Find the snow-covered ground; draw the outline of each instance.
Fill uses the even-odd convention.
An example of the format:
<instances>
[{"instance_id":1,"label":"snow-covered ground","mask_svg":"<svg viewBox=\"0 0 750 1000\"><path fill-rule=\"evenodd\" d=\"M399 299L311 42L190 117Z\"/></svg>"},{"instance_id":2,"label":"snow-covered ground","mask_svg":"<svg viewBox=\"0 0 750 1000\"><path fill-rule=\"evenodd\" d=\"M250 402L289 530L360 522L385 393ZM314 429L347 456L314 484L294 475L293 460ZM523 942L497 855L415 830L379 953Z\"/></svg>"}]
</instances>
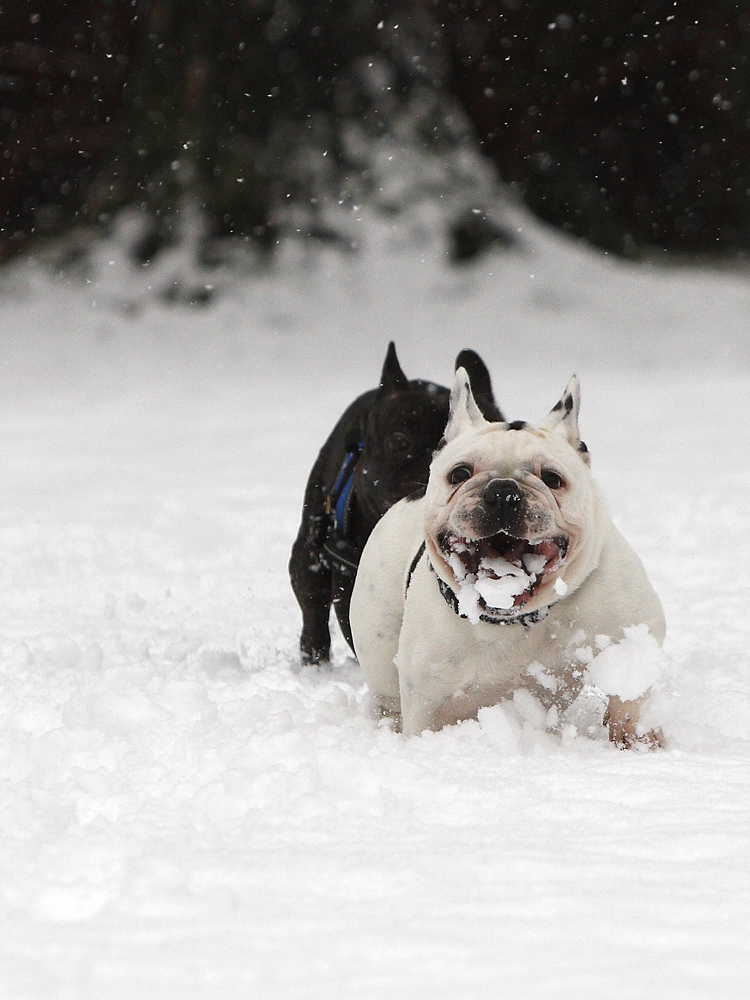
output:
<instances>
[{"instance_id":1,"label":"snow-covered ground","mask_svg":"<svg viewBox=\"0 0 750 1000\"><path fill-rule=\"evenodd\" d=\"M630 266L573 246L518 216L522 246L465 269L446 268L439 254L381 240L353 257L288 250L278 270L227 286L208 308L160 305L148 288L152 275L130 275L114 253L88 285L25 265L4 278L0 298L3 418L0 465L0 996L14 1000L111 1000L257 997L266 1000L462 1000L466 998L745 998L750 983L750 275ZM358 666L337 637L332 669L300 669L295 653L300 617L285 575L306 477L318 449L345 404L376 382L387 342L394 338L406 373L447 382L459 348L478 348L493 372L497 397L510 417L541 418L576 370L583 383L582 431L619 526L642 556L666 609L672 677L655 707L670 742L663 753L619 752L603 739L543 732L523 703L483 711L481 721L407 740L374 722Z\"/></svg>"}]
</instances>

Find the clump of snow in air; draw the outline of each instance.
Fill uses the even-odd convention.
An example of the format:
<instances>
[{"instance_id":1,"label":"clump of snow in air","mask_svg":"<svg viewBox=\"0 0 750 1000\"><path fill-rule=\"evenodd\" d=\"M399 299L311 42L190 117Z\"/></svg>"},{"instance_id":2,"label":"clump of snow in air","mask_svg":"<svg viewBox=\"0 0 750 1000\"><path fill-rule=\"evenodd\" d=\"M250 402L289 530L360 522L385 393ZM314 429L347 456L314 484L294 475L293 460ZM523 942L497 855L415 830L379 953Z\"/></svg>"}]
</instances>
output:
<instances>
[{"instance_id":1,"label":"clump of snow in air","mask_svg":"<svg viewBox=\"0 0 750 1000\"><path fill-rule=\"evenodd\" d=\"M647 625L643 624L624 628L625 637L618 642L608 644L594 656L588 666L588 672L592 682L608 696L616 696L623 700L636 700L665 681L669 670L668 660L663 650L650 633Z\"/></svg>"},{"instance_id":2,"label":"clump of snow in air","mask_svg":"<svg viewBox=\"0 0 750 1000\"><path fill-rule=\"evenodd\" d=\"M286 244L276 270L210 279L217 291L207 307L163 303L158 280L185 280L183 271L131 268L117 245L101 246L102 267L78 277L25 263L0 276L3 343L0 535L0 996L22 1000L214 1000L238 996L273 1000L492 997L576 1000L583 996L741 997L750 989L750 660L748 652L750 493L750 283L745 273L630 265L573 245L509 208L519 244L458 269L446 266L443 245L416 239L425 216L411 230L361 215L358 255ZM449 384L457 351L472 346L489 364L499 404L510 418L540 419L575 370L582 380L581 426L616 523L640 555L667 611L666 673L648 699L648 725L663 728L667 749L654 753L619 752L606 738L602 689L642 689L647 664L663 664L640 632L599 642L576 663L596 676L568 711L546 711L529 689L459 725L408 740L374 715L360 669L336 633L330 668L301 668L296 648L301 619L285 573L308 472L337 417L357 394L375 386L392 336L406 374ZM553 690L543 663L521 680Z\"/></svg>"},{"instance_id":3,"label":"clump of snow in air","mask_svg":"<svg viewBox=\"0 0 750 1000\"><path fill-rule=\"evenodd\" d=\"M546 670L544 666L537 661L532 661L527 668L526 673L530 676L545 689L554 693L559 689L559 679L553 674Z\"/></svg>"}]
</instances>

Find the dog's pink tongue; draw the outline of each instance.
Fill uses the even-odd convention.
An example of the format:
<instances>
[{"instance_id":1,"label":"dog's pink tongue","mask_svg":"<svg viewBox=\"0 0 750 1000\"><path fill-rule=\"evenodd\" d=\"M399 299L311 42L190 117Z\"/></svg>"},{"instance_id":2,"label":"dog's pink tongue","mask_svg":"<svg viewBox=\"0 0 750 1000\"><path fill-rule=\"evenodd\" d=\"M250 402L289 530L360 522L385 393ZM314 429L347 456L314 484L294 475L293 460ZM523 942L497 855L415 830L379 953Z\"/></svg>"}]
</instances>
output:
<instances>
[{"instance_id":1,"label":"dog's pink tongue","mask_svg":"<svg viewBox=\"0 0 750 1000\"><path fill-rule=\"evenodd\" d=\"M557 543L552 540L546 540L534 546L534 552L545 557L546 562L545 565L555 562L559 557L560 553L560 549Z\"/></svg>"}]
</instances>

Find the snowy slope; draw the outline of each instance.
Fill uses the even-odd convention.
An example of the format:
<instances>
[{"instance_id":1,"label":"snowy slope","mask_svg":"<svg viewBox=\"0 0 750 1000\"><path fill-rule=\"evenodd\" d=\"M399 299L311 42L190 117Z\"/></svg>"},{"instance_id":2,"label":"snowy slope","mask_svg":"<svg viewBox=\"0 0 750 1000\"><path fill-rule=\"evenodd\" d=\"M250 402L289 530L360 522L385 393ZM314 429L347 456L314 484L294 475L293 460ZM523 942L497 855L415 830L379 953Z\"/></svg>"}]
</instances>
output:
<instances>
[{"instance_id":1,"label":"snowy slope","mask_svg":"<svg viewBox=\"0 0 750 1000\"><path fill-rule=\"evenodd\" d=\"M15 1000L170 998L437 998L746 997L750 988L750 607L750 422L750 280L740 275L626 266L574 247L518 217L522 247L465 270L448 270L437 251L390 243L372 226L370 248L352 259L288 250L280 270L226 287L208 309L161 306L150 275L130 274L112 247L89 285L24 266L5 279L2 292L2 432L0 606L0 996ZM545 733L524 703L484 710L480 721L407 740L372 721L360 672L339 637L331 670L300 669L295 655L299 616L285 576L306 476L318 448L346 402L374 384L391 337L408 374L449 380L453 357L463 345L481 350L494 375L497 396L510 416L537 419L553 404L574 369L583 382L582 430L618 524L643 558L667 611L672 678L654 708L670 740L661 754L623 753L587 735Z\"/></svg>"}]
</instances>

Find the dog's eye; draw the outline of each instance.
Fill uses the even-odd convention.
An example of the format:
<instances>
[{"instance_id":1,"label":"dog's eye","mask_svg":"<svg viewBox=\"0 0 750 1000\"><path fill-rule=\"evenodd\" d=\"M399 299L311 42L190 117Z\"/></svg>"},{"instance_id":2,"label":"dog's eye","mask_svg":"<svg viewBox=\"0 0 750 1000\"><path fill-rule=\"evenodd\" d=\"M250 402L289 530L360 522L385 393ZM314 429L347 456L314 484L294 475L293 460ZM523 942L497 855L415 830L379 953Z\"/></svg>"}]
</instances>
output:
<instances>
[{"instance_id":1,"label":"dog's eye","mask_svg":"<svg viewBox=\"0 0 750 1000\"><path fill-rule=\"evenodd\" d=\"M410 443L408 436L402 432L393 432L386 438L386 446L389 451L398 453L408 450Z\"/></svg>"},{"instance_id":2,"label":"dog's eye","mask_svg":"<svg viewBox=\"0 0 750 1000\"><path fill-rule=\"evenodd\" d=\"M451 485L457 485L470 479L473 474L472 468L466 465L460 465L451 470L448 476L448 480Z\"/></svg>"},{"instance_id":3,"label":"dog's eye","mask_svg":"<svg viewBox=\"0 0 750 1000\"><path fill-rule=\"evenodd\" d=\"M564 484L564 480L559 474L551 470L543 470L540 477L543 483L551 490L559 490Z\"/></svg>"}]
</instances>

